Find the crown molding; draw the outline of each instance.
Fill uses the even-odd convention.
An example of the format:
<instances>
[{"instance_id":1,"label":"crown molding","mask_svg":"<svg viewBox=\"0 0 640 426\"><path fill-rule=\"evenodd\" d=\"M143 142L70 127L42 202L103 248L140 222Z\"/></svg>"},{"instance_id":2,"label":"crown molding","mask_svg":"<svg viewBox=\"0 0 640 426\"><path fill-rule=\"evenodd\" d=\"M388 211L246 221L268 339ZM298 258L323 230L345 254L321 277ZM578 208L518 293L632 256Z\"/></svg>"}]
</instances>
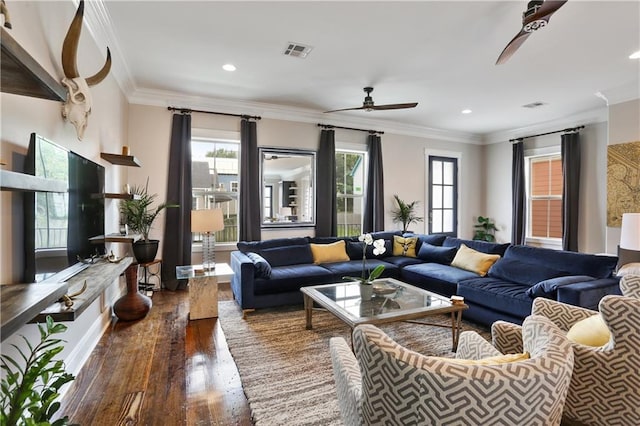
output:
<instances>
[{"instance_id":1,"label":"crown molding","mask_svg":"<svg viewBox=\"0 0 640 426\"><path fill-rule=\"evenodd\" d=\"M490 144L504 142L531 134L545 133L551 131L583 125L605 122L608 120L608 108L605 106L580 113L549 121L530 126L523 127L506 131L497 132L485 135L484 144Z\"/></svg>"},{"instance_id":2,"label":"crown molding","mask_svg":"<svg viewBox=\"0 0 640 426\"><path fill-rule=\"evenodd\" d=\"M603 99L609 105L613 105L629 101L640 99L640 83L636 81L608 89L599 91L595 95Z\"/></svg>"}]
</instances>

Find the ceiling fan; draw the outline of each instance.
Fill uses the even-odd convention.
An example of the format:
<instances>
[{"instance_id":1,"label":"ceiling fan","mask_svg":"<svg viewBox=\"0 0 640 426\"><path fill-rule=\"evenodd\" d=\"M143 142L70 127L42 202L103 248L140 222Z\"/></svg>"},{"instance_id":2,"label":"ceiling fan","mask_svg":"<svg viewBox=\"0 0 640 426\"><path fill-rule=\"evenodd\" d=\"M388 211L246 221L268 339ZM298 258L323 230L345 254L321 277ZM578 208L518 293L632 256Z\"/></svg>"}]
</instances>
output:
<instances>
[{"instance_id":1,"label":"ceiling fan","mask_svg":"<svg viewBox=\"0 0 640 426\"><path fill-rule=\"evenodd\" d=\"M518 34L508 43L496 61L496 65L505 63L534 31L544 27L548 24L551 16L567 2L567 0L554 1L552 0L533 0L528 3L527 8L523 14L522 21L522 28Z\"/></svg>"},{"instance_id":2,"label":"ceiling fan","mask_svg":"<svg viewBox=\"0 0 640 426\"><path fill-rule=\"evenodd\" d=\"M387 110L400 109L415 108L418 104L417 102L411 103L390 104L382 105L375 105L373 100L370 94L373 90L373 87L365 87L363 90L365 91L366 95L364 99L362 107L356 107L325 111L325 113L329 113L333 112L353 110L364 110L368 111L379 110Z\"/></svg>"}]
</instances>

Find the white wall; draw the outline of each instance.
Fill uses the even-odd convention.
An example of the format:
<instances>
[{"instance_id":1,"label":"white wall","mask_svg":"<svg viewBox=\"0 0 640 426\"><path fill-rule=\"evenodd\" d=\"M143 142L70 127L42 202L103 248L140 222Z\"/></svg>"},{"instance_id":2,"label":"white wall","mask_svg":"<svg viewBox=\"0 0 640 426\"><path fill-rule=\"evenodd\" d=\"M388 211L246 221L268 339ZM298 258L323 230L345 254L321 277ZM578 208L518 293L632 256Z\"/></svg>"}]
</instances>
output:
<instances>
[{"instance_id":1,"label":"white wall","mask_svg":"<svg viewBox=\"0 0 640 426\"><path fill-rule=\"evenodd\" d=\"M607 123L592 123L586 125L580 132L581 160L581 175L579 229L579 248L580 252L597 253L605 252L606 191L606 159ZM510 142L504 141L486 146L486 211L488 216L494 219L499 230L496 234L498 242L509 242L511 238L511 188L512 146ZM525 140L525 150L555 146L560 150L560 133Z\"/></svg>"},{"instance_id":2,"label":"white wall","mask_svg":"<svg viewBox=\"0 0 640 426\"><path fill-rule=\"evenodd\" d=\"M110 74L103 82L91 88L93 100L93 109L83 140L78 142L75 129L71 124L64 122L61 116L61 103L5 93L0 94L1 120L1 141L0 156L6 164L5 169L21 172L31 133L35 132L106 167L106 192L119 192L126 180L126 168L111 165L100 159L100 152L119 153L122 145L127 143L128 104L114 78ZM13 27L10 33L54 78L61 79L63 75L60 64L61 47L69 24L76 11L72 1L59 2L10 2L10 8ZM76 321L66 323L69 329L62 338L68 341L62 356L71 372L77 373L99 339L110 320L110 305L121 292L121 286L117 280ZM0 195L2 214L0 221L0 284L11 284L20 282L24 266L23 249L22 194L2 191ZM78 67L81 74L92 75L101 68L105 60L106 46L96 46L89 34L85 31L82 35L78 55ZM117 204L106 202L106 226L108 232L116 232L118 225ZM2 343L3 354L20 333L37 339L37 329L35 325L26 325ZM119 253L122 248L112 244L114 252Z\"/></svg>"},{"instance_id":3,"label":"white wall","mask_svg":"<svg viewBox=\"0 0 640 426\"><path fill-rule=\"evenodd\" d=\"M636 100L614 104L609 107L609 125L608 132L609 144L616 144L630 142L640 141L640 98ZM608 253L617 253L617 249L620 239L620 228L606 227L606 249ZM605 190L604 204L606 209L606 185ZM606 212L602 223L606 226ZM604 153L606 166L606 149ZM604 179L606 182L606 173Z\"/></svg>"}]
</instances>

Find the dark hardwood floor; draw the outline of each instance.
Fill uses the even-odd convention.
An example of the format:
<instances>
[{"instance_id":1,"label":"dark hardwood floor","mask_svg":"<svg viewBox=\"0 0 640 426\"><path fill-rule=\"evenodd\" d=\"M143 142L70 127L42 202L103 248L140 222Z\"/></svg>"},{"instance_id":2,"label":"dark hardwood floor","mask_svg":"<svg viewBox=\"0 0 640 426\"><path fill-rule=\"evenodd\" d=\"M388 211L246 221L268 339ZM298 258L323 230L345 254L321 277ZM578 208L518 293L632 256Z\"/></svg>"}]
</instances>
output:
<instances>
[{"instance_id":1,"label":"dark hardwood floor","mask_svg":"<svg viewBox=\"0 0 640 426\"><path fill-rule=\"evenodd\" d=\"M251 416L236 366L229 352L223 332L217 319L188 320L189 303L187 291L163 291L154 293L152 309L145 319L134 322L114 322L104 335L62 401L60 412L68 416L73 424L88 425L252 425ZM232 296L228 284L220 284L219 300L230 300Z\"/></svg>"}]
</instances>

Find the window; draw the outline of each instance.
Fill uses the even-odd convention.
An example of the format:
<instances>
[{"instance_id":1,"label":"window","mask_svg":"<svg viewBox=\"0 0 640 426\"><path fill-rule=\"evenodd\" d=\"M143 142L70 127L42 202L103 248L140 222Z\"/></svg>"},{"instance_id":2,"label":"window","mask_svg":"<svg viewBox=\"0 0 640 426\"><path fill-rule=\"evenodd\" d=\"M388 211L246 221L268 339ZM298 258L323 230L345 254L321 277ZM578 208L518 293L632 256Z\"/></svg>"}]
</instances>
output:
<instances>
[{"instance_id":1,"label":"window","mask_svg":"<svg viewBox=\"0 0 640 426\"><path fill-rule=\"evenodd\" d=\"M273 185L265 185L263 193L263 206L264 210L263 214L265 218L273 218L273 208L272 204L273 196Z\"/></svg>"},{"instance_id":2,"label":"window","mask_svg":"<svg viewBox=\"0 0 640 426\"><path fill-rule=\"evenodd\" d=\"M428 233L441 233L453 236L457 236L458 198L458 159L438 156L428 156L429 181L428 185L430 191L428 211L429 215Z\"/></svg>"},{"instance_id":3,"label":"window","mask_svg":"<svg viewBox=\"0 0 640 426\"><path fill-rule=\"evenodd\" d=\"M549 154L549 155L526 157L527 167L527 202L528 220L527 238L562 239L562 199L563 187L562 164L560 153Z\"/></svg>"},{"instance_id":4,"label":"window","mask_svg":"<svg viewBox=\"0 0 640 426\"><path fill-rule=\"evenodd\" d=\"M337 236L347 236L360 235L362 232L362 227L364 204L365 166L365 158L366 154L364 152L336 149L336 164L337 230Z\"/></svg>"},{"instance_id":5,"label":"window","mask_svg":"<svg viewBox=\"0 0 640 426\"><path fill-rule=\"evenodd\" d=\"M217 243L238 242L238 223L237 219L238 205L239 151L240 146L239 141L203 138L193 138L191 142L192 160L192 209L198 209L221 208L224 215L225 230L217 231L215 236ZM201 236L194 233L193 242L201 242Z\"/></svg>"}]
</instances>

